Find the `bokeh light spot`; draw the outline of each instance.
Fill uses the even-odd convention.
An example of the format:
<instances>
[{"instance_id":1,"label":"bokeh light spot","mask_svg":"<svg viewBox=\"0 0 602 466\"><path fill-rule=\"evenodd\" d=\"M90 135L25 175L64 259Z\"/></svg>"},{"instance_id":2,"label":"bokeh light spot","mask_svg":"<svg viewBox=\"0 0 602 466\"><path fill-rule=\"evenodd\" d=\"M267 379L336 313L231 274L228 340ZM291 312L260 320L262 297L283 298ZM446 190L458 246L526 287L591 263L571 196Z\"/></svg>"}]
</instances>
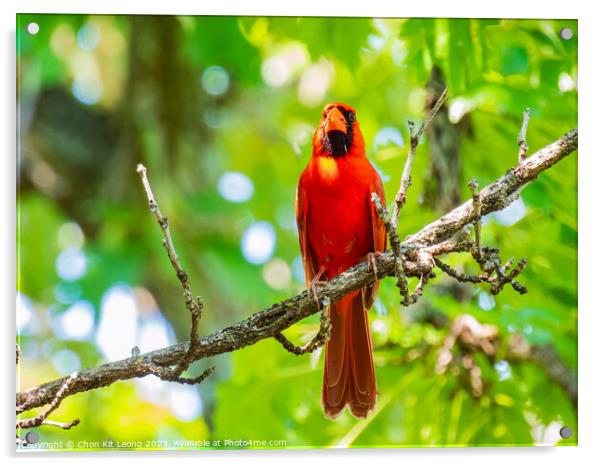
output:
<instances>
[{"instance_id":1,"label":"bokeh light spot","mask_svg":"<svg viewBox=\"0 0 602 466\"><path fill-rule=\"evenodd\" d=\"M392 144L400 147L404 147L404 142L403 137L401 133L397 128L388 126L380 129L375 136L373 141L374 149L377 150L381 147L387 147Z\"/></svg>"},{"instance_id":2,"label":"bokeh light spot","mask_svg":"<svg viewBox=\"0 0 602 466\"><path fill-rule=\"evenodd\" d=\"M271 223L265 221L262 221L251 224L246 230L243 235L241 243L241 248L244 256L247 261L253 264L262 264L269 260L273 255L276 243L276 237L274 228Z\"/></svg>"},{"instance_id":3,"label":"bokeh light spot","mask_svg":"<svg viewBox=\"0 0 602 466\"><path fill-rule=\"evenodd\" d=\"M376 297L375 301L374 302L374 307L378 316L384 316L388 314L387 309L383 301L380 297Z\"/></svg>"},{"instance_id":4,"label":"bokeh light spot","mask_svg":"<svg viewBox=\"0 0 602 466\"><path fill-rule=\"evenodd\" d=\"M203 406L201 398L196 387L188 385L174 384L169 391L169 404L172 411L179 420L186 422L192 421L198 418L202 413Z\"/></svg>"},{"instance_id":5,"label":"bokeh light spot","mask_svg":"<svg viewBox=\"0 0 602 466\"><path fill-rule=\"evenodd\" d=\"M295 211L294 212L294 207L287 204L279 207L276 212L275 217L278 224L281 228L285 229L290 230L296 233L297 232Z\"/></svg>"},{"instance_id":6,"label":"bokeh light spot","mask_svg":"<svg viewBox=\"0 0 602 466\"><path fill-rule=\"evenodd\" d=\"M147 352L169 346L171 343L173 332L169 324L161 314L157 312L152 316L141 321L141 323L138 335L138 346L141 352Z\"/></svg>"},{"instance_id":7,"label":"bokeh light spot","mask_svg":"<svg viewBox=\"0 0 602 466\"><path fill-rule=\"evenodd\" d=\"M453 101L449 107L448 113L448 117L451 123L458 123L467 112L471 110L471 106L467 100L462 98L458 98Z\"/></svg>"},{"instance_id":8,"label":"bokeh light spot","mask_svg":"<svg viewBox=\"0 0 602 466\"><path fill-rule=\"evenodd\" d=\"M16 295L16 318L17 334L28 335L35 333L38 325L36 312L33 303L29 297L23 293L17 292Z\"/></svg>"},{"instance_id":9,"label":"bokeh light spot","mask_svg":"<svg viewBox=\"0 0 602 466\"><path fill-rule=\"evenodd\" d=\"M562 93L571 91L575 89L575 83L573 79L568 73L564 72L562 72L559 76L558 84L558 88Z\"/></svg>"},{"instance_id":10,"label":"bokeh light spot","mask_svg":"<svg viewBox=\"0 0 602 466\"><path fill-rule=\"evenodd\" d=\"M82 50L89 51L93 51L99 44L101 35L100 30L95 24L91 23L87 23L79 29L76 36L76 40L78 45Z\"/></svg>"},{"instance_id":11,"label":"bokeh light spot","mask_svg":"<svg viewBox=\"0 0 602 466\"><path fill-rule=\"evenodd\" d=\"M309 66L303 73L299 82L298 91L298 98L301 103L308 107L314 107L322 103L327 91L330 87L334 73L334 66L329 61L322 59L319 63Z\"/></svg>"},{"instance_id":12,"label":"bokeh light spot","mask_svg":"<svg viewBox=\"0 0 602 466\"><path fill-rule=\"evenodd\" d=\"M96 341L103 354L110 360L117 360L131 355L132 348L136 346L137 328L137 309L132 290L129 286L122 284L118 284L113 286L104 293L101 303L100 321L96 337Z\"/></svg>"},{"instance_id":13,"label":"bokeh light spot","mask_svg":"<svg viewBox=\"0 0 602 466\"><path fill-rule=\"evenodd\" d=\"M84 243L84 236L83 232L81 228L77 223L73 222L67 222L60 227L57 234L57 238L60 249L65 249L71 247L81 249Z\"/></svg>"},{"instance_id":14,"label":"bokeh light spot","mask_svg":"<svg viewBox=\"0 0 602 466\"><path fill-rule=\"evenodd\" d=\"M371 327L374 332L384 334L387 330L387 325L384 320L380 319L375 319L372 323Z\"/></svg>"},{"instance_id":15,"label":"bokeh light spot","mask_svg":"<svg viewBox=\"0 0 602 466\"><path fill-rule=\"evenodd\" d=\"M100 80L91 76L82 75L75 78L72 85L72 92L76 99L87 105L93 105L99 102L103 95L103 86Z\"/></svg>"},{"instance_id":16,"label":"bokeh light spot","mask_svg":"<svg viewBox=\"0 0 602 466\"><path fill-rule=\"evenodd\" d=\"M295 280L300 283L305 283L305 275L302 257L300 255L296 256L291 265L292 274Z\"/></svg>"},{"instance_id":17,"label":"bokeh light spot","mask_svg":"<svg viewBox=\"0 0 602 466\"><path fill-rule=\"evenodd\" d=\"M221 196L227 200L237 203L241 203L249 200L252 196L254 192L254 186L252 180L245 174L238 172L225 172L220 178L218 182L218 190Z\"/></svg>"},{"instance_id":18,"label":"bokeh light spot","mask_svg":"<svg viewBox=\"0 0 602 466\"><path fill-rule=\"evenodd\" d=\"M285 289L291 285L292 274L288 265L282 258L275 258L268 262L263 268L263 272L262 274L265 281L271 288L278 290Z\"/></svg>"},{"instance_id":19,"label":"bokeh light spot","mask_svg":"<svg viewBox=\"0 0 602 466\"><path fill-rule=\"evenodd\" d=\"M524 203L520 197L502 210L497 212L493 213L495 219L497 223L506 226L511 226L513 225L524 217L527 211L527 209Z\"/></svg>"},{"instance_id":20,"label":"bokeh light spot","mask_svg":"<svg viewBox=\"0 0 602 466\"><path fill-rule=\"evenodd\" d=\"M55 264L56 272L62 280L69 281L74 281L83 277L87 270L87 259L83 251L80 249L72 247L68 247L61 252L57 257Z\"/></svg>"},{"instance_id":21,"label":"bokeh light spot","mask_svg":"<svg viewBox=\"0 0 602 466\"><path fill-rule=\"evenodd\" d=\"M80 298L82 292L81 287L77 282L59 282L55 287L54 291L55 297L57 301L63 304L72 304Z\"/></svg>"},{"instance_id":22,"label":"bokeh light spot","mask_svg":"<svg viewBox=\"0 0 602 466\"><path fill-rule=\"evenodd\" d=\"M282 49L277 53L264 60L261 67L261 73L264 80L270 87L280 87L288 83L299 70L306 65L308 58L308 54L304 46L297 44L289 44Z\"/></svg>"},{"instance_id":23,"label":"bokeh light spot","mask_svg":"<svg viewBox=\"0 0 602 466\"><path fill-rule=\"evenodd\" d=\"M509 363L505 360L501 360L495 364L495 368L498 373L498 379L501 381L508 379L511 377L511 371Z\"/></svg>"},{"instance_id":24,"label":"bokeh light spot","mask_svg":"<svg viewBox=\"0 0 602 466\"><path fill-rule=\"evenodd\" d=\"M66 60L76 43L75 35L72 28L69 24L59 24L53 31L50 40L50 46L54 54L61 59Z\"/></svg>"},{"instance_id":25,"label":"bokeh light spot","mask_svg":"<svg viewBox=\"0 0 602 466\"><path fill-rule=\"evenodd\" d=\"M216 96L224 94L229 89L230 80L228 72L222 66L209 66L203 73L201 78L203 89L209 94Z\"/></svg>"},{"instance_id":26,"label":"bokeh light spot","mask_svg":"<svg viewBox=\"0 0 602 466\"><path fill-rule=\"evenodd\" d=\"M496 303L495 302L494 297L485 291L483 291L479 293L478 299L478 303L479 307L485 311L489 311L493 309L494 308Z\"/></svg>"},{"instance_id":27,"label":"bokeh light spot","mask_svg":"<svg viewBox=\"0 0 602 466\"><path fill-rule=\"evenodd\" d=\"M94 325L94 316L95 312L94 307L89 301L80 300L71 305L67 310L62 313L55 315L53 319L53 328L56 335L60 338L66 340L86 340L91 336Z\"/></svg>"},{"instance_id":28,"label":"bokeh light spot","mask_svg":"<svg viewBox=\"0 0 602 466\"><path fill-rule=\"evenodd\" d=\"M51 358L52 363L58 372L63 376L72 374L72 373L80 370L81 366L81 361L78 355L74 351L67 349L62 349L53 354Z\"/></svg>"}]
</instances>

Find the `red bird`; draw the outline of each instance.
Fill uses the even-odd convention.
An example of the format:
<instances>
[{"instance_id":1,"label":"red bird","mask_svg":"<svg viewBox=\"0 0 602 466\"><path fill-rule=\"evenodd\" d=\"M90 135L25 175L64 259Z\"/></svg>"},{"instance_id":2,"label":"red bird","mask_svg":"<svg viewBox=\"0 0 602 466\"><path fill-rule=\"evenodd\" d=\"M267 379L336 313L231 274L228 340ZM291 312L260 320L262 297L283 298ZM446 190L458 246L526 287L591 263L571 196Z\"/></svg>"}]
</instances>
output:
<instances>
[{"instance_id":1,"label":"red bird","mask_svg":"<svg viewBox=\"0 0 602 466\"><path fill-rule=\"evenodd\" d=\"M334 103L325 106L321 122L314 135L312 157L300 178L297 189L296 212L300 244L308 289L315 294L320 279L330 279L349 268L366 259L373 262L375 253L384 252L386 245L386 230L371 200L373 191L380 196L382 204L386 206L382 183L378 174L366 157L364 142L354 109L342 103ZM329 311L332 326L331 337L326 346L322 398L323 409L328 418L336 418L348 404L353 416L365 418L376 404L376 384L367 312L371 307L378 289L378 281L370 286L349 294L330 306Z\"/></svg>"}]
</instances>

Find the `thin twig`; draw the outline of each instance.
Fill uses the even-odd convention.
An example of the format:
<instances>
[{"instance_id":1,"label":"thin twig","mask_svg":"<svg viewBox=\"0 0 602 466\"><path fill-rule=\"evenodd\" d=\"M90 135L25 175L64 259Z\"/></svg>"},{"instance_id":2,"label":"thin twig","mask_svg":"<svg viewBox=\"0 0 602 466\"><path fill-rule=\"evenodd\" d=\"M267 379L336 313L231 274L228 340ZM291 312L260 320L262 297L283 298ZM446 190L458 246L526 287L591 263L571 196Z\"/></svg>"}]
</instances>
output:
<instances>
[{"instance_id":1,"label":"thin twig","mask_svg":"<svg viewBox=\"0 0 602 466\"><path fill-rule=\"evenodd\" d=\"M164 236L162 243L166 250L171 263L183 287L186 298L192 300L192 295L188 281L188 277L181 265L176 251L173 242L170 232L167 217L163 216L156 201L147 176L147 168L142 164L138 164L137 168L137 172L140 176L144 188L147 196L150 210L152 212L161 228Z\"/></svg>"},{"instance_id":2,"label":"thin twig","mask_svg":"<svg viewBox=\"0 0 602 466\"><path fill-rule=\"evenodd\" d=\"M386 207L382 205L381 200L377 193L372 193L371 199L379 216L385 227L395 258L395 275L397 278L397 285L403 298L402 303L407 303L409 300L409 292L407 280L405 273L405 266L401 246L401 242L395 227L392 225L392 219L389 215Z\"/></svg>"},{"instance_id":3,"label":"thin twig","mask_svg":"<svg viewBox=\"0 0 602 466\"><path fill-rule=\"evenodd\" d=\"M63 399L70 395L70 388L77 377L79 373L75 372L65 380L46 409L33 418L16 420L16 427L20 429L26 429L40 426L54 410L58 408ZM18 406L16 410L18 414L24 411L24 407ZM76 425L80 421L77 419L71 423L71 426Z\"/></svg>"},{"instance_id":4,"label":"thin twig","mask_svg":"<svg viewBox=\"0 0 602 466\"><path fill-rule=\"evenodd\" d=\"M296 355L300 355L314 351L325 344L330 339L331 333L331 322L328 314L329 310L327 304L322 307L320 318L320 325L318 333L314 337L313 339L303 346L298 346L294 344L284 336L284 334L280 332L276 334L274 338L288 351Z\"/></svg>"},{"instance_id":5,"label":"thin twig","mask_svg":"<svg viewBox=\"0 0 602 466\"><path fill-rule=\"evenodd\" d=\"M202 381L205 377L199 377L195 379L185 379L180 376L190 365L194 360L194 354L196 349L199 344L198 329L198 325L201 317L204 304L202 298L197 296L194 300L188 279L188 276L181 265L171 236L167 217L163 216L156 200L147 176L147 168L142 164L138 164L137 171L140 177L147 196L150 211L155 217L162 230L164 236L162 243L167 253L169 259L183 288L185 304L191 316L190 343L185 356L174 367L154 367L151 372L164 380L175 381L182 383L199 383L193 381L198 380ZM212 372L210 371L207 376Z\"/></svg>"},{"instance_id":6,"label":"thin twig","mask_svg":"<svg viewBox=\"0 0 602 466\"><path fill-rule=\"evenodd\" d=\"M401 210L406 201L407 191L411 183L411 176L416 150L422 135L429 127L432 121L444 103L448 96L448 90L446 87L435 104L416 131L414 122L408 120L408 125L410 133L410 145L407 158L405 163L400 182L400 186L395 197L395 205L391 219L391 223L394 229L397 230L398 223Z\"/></svg>"},{"instance_id":7,"label":"thin twig","mask_svg":"<svg viewBox=\"0 0 602 466\"><path fill-rule=\"evenodd\" d=\"M199 384L212 374L216 369L215 365L204 370L199 376L191 378L182 377L177 375L177 371L169 368L162 367L149 361L148 365L150 374L154 375L163 381L176 382L181 384L194 385Z\"/></svg>"},{"instance_id":8,"label":"thin twig","mask_svg":"<svg viewBox=\"0 0 602 466\"><path fill-rule=\"evenodd\" d=\"M527 127L528 125L531 112L530 108L526 108L523 114L523 120L520 132L518 136L518 163L521 164L526 160L528 151L528 146L526 138Z\"/></svg>"},{"instance_id":9,"label":"thin twig","mask_svg":"<svg viewBox=\"0 0 602 466\"><path fill-rule=\"evenodd\" d=\"M57 427L64 430L68 430L76 426L80 423L80 420L76 418L72 421L67 423L60 422L48 420L44 420L41 424L42 425L46 425L50 426Z\"/></svg>"},{"instance_id":10,"label":"thin twig","mask_svg":"<svg viewBox=\"0 0 602 466\"><path fill-rule=\"evenodd\" d=\"M426 273L421 276L419 282L413 292L408 298L404 304L408 306L417 302L422 295L424 289L429 279L434 277L434 274L430 273Z\"/></svg>"},{"instance_id":11,"label":"thin twig","mask_svg":"<svg viewBox=\"0 0 602 466\"><path fill-rule=\"evenodd\" d=\"M480 265L482 262L481 239L481 212L482 204L478 187L478 183L474 178L467 184L471 192L473 201L474 217L475 240L474 244L473 255L475 259Z\"/></svg>"},{"instance_id":12,"label":"thin twig","mask_svg":"<svg viewBox=\"0 0 602 466\"><path fill-rule=\"evenodd\" d=\"M437 267L450 276L460 282L475 283L488 282L489 278L482 275L480 276L464 274L464 273L456 270L452 267L441 260L435 256L434 261Z\"/></svg>"}]
</instances>

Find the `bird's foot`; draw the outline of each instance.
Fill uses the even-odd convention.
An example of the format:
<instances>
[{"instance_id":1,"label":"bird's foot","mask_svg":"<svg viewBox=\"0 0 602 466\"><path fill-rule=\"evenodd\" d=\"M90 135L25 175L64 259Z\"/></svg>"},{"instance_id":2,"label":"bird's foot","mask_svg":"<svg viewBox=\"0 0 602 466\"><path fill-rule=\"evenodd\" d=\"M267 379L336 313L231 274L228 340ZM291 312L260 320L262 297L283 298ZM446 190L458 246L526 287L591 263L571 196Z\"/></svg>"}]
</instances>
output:
<instances>
[{"instance_id":1,"label":"bird's foot","mask_svg":"<svg viewBox=\"0 0 602 466\"><path fill-rule=\"evenodd\" d=\"M328 282L320 279L326 270L321 269L312 279L309 284L308 289L309 294L317 303L319 308L323 307L319 292L319 288L325 286Z\"/></svg>"},{"instance_id":2,"label":"bird's foot","mask_svg":"<svg viewBox=\"0 0 602 466\"><path fill-rule=\"evenodd\" d=\"M378 274L378 270L376 262L376 258L381 256L385 254L384 253L379 251L375 252L369 252L367 255L367 259L366 259L369 266L373 266L372 267L376 281L377 280L379 279Z\"/></svg>"}]
</instances>

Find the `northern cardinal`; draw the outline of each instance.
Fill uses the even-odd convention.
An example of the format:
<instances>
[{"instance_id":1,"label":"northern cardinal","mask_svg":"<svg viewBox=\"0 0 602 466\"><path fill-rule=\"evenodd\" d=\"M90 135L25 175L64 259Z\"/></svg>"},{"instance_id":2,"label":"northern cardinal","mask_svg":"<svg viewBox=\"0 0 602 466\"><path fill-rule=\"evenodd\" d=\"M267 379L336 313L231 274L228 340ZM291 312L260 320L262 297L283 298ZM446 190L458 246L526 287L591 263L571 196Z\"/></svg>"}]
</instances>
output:
<instances>
[{"instance_id":1,"label":"northern cardinal","mask_svg":"<svg viewBox=\"0 0 602 466\"><path fill-rule=\"evenodd\" d=\"M385 206L384 191L380 177L366 157L364 142L354 109L343 103L332 103L324 108L321 121L313 137L312 156L297 185L296 214L300 245L308 290L315 293L321 280L330 279L363 260L374 261L374 254L384 252L386 245L386 229L371 201L371 193L376 192ZM376 404L376 384L367 312L371 307L378 289L378 281L374 284L349 294L330 306L328 311L332 326L331 336L326 345L322 397L323 410L328 418L336 418L347 405L354 416L364 419Z\"/></svg>"}]
</instances>

